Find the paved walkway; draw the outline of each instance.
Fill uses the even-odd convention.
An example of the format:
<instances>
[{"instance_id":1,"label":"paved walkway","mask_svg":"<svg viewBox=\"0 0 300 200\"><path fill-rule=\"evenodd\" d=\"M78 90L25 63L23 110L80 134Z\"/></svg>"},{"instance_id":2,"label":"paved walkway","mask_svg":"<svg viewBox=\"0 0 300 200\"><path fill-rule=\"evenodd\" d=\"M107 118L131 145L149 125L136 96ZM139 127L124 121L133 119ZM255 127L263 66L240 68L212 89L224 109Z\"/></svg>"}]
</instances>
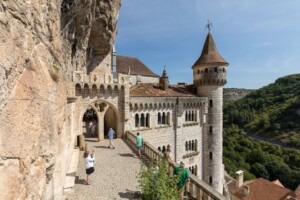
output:
<instances>
[{"instance_id":1,"label":"paved walkway","mask_svg":"<svg viewBox=\"0 0 300 200\"><path fill-rule=\"evenodd\" d=\"M98 142L93 138L87 138L86 141L89 149L94 149L95 153L95 172L90 177L91 185L85 185L84 181L86 177L85 172L85 162L83 158L83 153L81 150L79 157L74 191L67 195L67 200L107 200L130 199L135 200L139 199L138 195L139 191L138 175L141 165L141 161L122 139L116 139L113 141L116 148L112 149L107 148L110 141L106 140Z\"/></svg>"}]
</instances>

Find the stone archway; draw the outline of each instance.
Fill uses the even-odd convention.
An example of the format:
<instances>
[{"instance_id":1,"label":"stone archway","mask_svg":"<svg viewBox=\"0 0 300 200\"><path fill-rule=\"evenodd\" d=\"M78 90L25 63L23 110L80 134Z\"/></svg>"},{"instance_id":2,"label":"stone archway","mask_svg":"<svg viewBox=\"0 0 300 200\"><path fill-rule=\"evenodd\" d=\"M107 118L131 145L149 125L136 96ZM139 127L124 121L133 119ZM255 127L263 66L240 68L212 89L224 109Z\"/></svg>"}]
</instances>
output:
<instances>
[{"instance_id":1,"label":"stone archway","mask_svg":"<svg viewBox=\"0 0 300 200\"><path fill-rule=\"evenodd\" d=\"M104 135L106 136L109 130L109 128L112 128L113 130L117 130L116 117L116 115L113 109L109 107L106 111L104 117Z\"/></svg>"},{"instance_id":2,"label":"stone archway","mask_svg":"<svg viewBox=\"0 0 300 200\"><path fill-rule=\"evenodd\" d=\"M98 121L97 110L90 106L85 112L83 115L82 120L82 133L86 138L89 137L97 137L98 133L98 127L97 129L98 123Z\"/></svg>"},{"instance_id":3,"label":"stone archway","mask_svg":"<svg viewBox=\"0 0 300 200\"><path fill-rule=\"evenodd\" d=\"M121 137L120 132L121 132L120 121L120 116L119 112L114 104L106 100L102 99L98 99L93 102L88 104L87 108L91 107L96 113L97 119L97 131L98 141L103 140L105 135L107 135L108 131L109 128L113 128L115 130L117 137ZM82 112L83 113L86 111Z\"/></svg>"}]
</instances>

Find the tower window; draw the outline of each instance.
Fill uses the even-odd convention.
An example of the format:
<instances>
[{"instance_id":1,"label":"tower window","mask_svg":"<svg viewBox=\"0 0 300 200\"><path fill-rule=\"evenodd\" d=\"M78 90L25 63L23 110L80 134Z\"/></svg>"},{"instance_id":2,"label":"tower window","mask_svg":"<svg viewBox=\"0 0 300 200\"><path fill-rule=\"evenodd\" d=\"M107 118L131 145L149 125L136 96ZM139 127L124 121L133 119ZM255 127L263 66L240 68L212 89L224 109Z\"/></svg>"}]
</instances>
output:
<instances>
[{"instance_id":1,"label":"tower window","mask_svg":"<svg viewBox=\"0 0 300 200\"><path fill-rule=\"evenodd\" d=\"M213 129L211 125L209 128L209 133L212 134L213 133Z\"/></svg>"},{"instance_id":2,"label":"tower window","mask_svg":"<svg viewBox=\"0 0 300 200\"><path fill-rule=\"evenodd\" d=\"M210 161L211 160L213 160L213 155L211 151L209 154Z\"/></svg>"},{"instance_id":3,"label":"tower window","mask_svg":"<svg viewBox=\"0 0 300 200\"><path fill-rule=\"evenodd\" d=\"M210 107L213 107L213 100L210 100L209 103Z\"/></svg>"},{"instance_id":4,"label":"tower window","mask_svg":"<svg viewBox=\"0 0 300 200\"><path fill-rule=\"evenodd\" d=\"M209 183L212 184L213 182L212 176L210 176L209 179Z\"/></svg>"},{"instance_id":5,"label":"tower window","mask_svg":"<svg viewBox=\"0 0 300 200\"><path fill-rule=\"evenodd\" d=\"M218 72L218 69L216 68L214 68L214 72Z\"/></svg>"}]
</instances>

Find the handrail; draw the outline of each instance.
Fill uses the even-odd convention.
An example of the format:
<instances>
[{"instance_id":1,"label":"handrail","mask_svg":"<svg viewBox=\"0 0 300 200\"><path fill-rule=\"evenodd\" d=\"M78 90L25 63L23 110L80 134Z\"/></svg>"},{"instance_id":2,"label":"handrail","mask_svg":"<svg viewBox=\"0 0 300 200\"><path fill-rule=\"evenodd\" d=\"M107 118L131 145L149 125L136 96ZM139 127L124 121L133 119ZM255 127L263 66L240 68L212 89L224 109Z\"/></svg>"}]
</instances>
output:
<instances>
[{"instance_id":1,"label":"handrail","mask_svg":"<svg viewBox=\"0 0 300 200\"><path fill-rule=\"evenodd\" d=\"M208 184L201 180L197 177L191 174L189 183L187 184L185 188L185 192L188 194L191 199L202 200L226 200L226 197L223 196ZM147 157L152 160L156 159L159 163L163 158L163 154L151 145L149 142L143 141L143 147L142 145L143 154ZM136 145L136 138L137 136L132 133L128 131L127 130L126 135L127 139L131 144Z\"/></svg>"}]
</instances>

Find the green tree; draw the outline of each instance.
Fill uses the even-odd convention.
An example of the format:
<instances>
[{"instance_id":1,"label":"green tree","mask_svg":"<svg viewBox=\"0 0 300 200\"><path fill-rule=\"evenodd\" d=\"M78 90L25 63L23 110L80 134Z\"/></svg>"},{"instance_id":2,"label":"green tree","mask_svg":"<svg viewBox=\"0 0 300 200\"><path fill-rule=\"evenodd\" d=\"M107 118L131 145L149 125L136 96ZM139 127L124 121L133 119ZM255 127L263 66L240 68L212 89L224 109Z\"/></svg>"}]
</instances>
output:
<instances>
[{"instance_id":1,"label":"green tree","mask_svg":"<svg viewBox=\"0 0 300 200\"><path fill-rule=\"evenodd\" d=\"M254 163L251 167L251 173L252 173L258 178L262 177L263 178L268 179L269 177L268 171L265 168L262 164L258 163Z\"/></svg>"},{"instance_id":2,"label":"green tree","mask_svg":"<svg viewBox=\"0 0 300 200\"><path fill-rule=\"evenodd\" d=\"M169 176L169 166L166 162L162 162L160 163L159 164L159 168L157 165L153 164L152 163L150 167L142 166L140 174L140 185L142 193L142 199L145 200L178 200L180 196L180 192L177 188L178 177L173 176Z\"/></svg>"}]
</instances>

